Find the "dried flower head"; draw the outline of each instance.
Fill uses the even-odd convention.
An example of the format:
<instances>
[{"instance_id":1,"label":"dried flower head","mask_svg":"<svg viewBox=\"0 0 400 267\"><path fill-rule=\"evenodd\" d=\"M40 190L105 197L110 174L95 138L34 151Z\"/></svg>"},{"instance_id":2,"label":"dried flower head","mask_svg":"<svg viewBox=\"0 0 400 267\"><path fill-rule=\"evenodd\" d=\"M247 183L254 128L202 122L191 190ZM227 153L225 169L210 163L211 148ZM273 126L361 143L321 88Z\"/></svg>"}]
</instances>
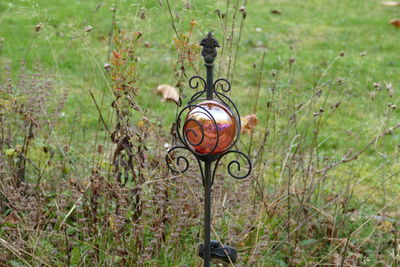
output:
<instances>
[{"instance_id":1,"label":"dried flower head","mask_svg":"<svg viewBox=\"0 0 400 267\"><path fill-rule=\"evenodd\" d=\"M184 7L188 10L190 10L192 7L192 5L190 1L189 0L185 0L184 3Z\"/></svg>"},{"instance_id":2,"label":"dried flower head","mask_svg":"<svg viewBox=\"0 0 400 267\"><path fill-rule=\"evenodd\" d=\"M140 11L139 16L142 20L145 20L146 18L146 8L142 7Z\"/></svg>"},{"instance_id":3,"label":"dried flower head","mask_svg":"<svg viewBox=\"0 0 400 267\"><path fill-rule=\"evenodd\" d=\"M221 18L222 15L220 9L216 9L215 11L218 17Z\"/></svg>"},{"instance_id":4,"label":"dried flower head","mask_svg":"<svg viewBox=\"0 0 400 267\"><path fill-rule=\"evenodd\" d=\"M342 102L338 101L330 107L332 108L330 109L335 109L339 107L341 103Z\"/></svg>"},{"instance_id":5,"label":"dried flower head","mask_svg":"<svg viewBox=\"0 0 400 267\"><path fill-rule=\"evenodd\" d=\"M372 91L371 93L370 91L370 96L371 100L374 100L376 98L377 92L376 91Z\"/></svg>"},{"instance_id":6,"label":"dried flower head","mask_svg":"<svg viewBox=\"0 0 400 267\"><path fill-rule=\"evenodd\" d=\"M392 83L388 83L385 81L386 88L388 93L389 97L392 97L394 94L394 89L392 85Z\"/></svg>"},{"instance_id":7,"label":"dried flower head","mask_svg":"<svg viewBox=\"0 0 400 267\"><path fill-rule=\"evenodd\" d=\"M40 23L36 25L35 28L35 32L38 32L42 29L43 25L44 24Z\"/></svg>"},{"instance_id":8,"label":"dried flower head","mask_svg":"<svg viewBox=\"0 0 400 267\"><path fill-rule=\"evenodd\" d=\"M247 14L246 6L241 6L239 9L239 10L242 14L242 17L245 18L246 18Z\"/></svg>"},{"instance_id":9,"label":"dried flower head","mask_svg":"<svg viewBox=\"0 0 400 267\"><path fill-rule=\"evenodd\" d=\"M87 32L91 32L93 29L93 27L89 25L88 25L84 27L84 31Z\"/></svg>"},{"instance_id":10,"label":"dried flower head","mask_svg":"<svg viewBox=\"0 0 400 267\"><path fill-rule=\"evenodd\" d=\"M381 90L382 88L382 84L378 82L375 82L373 85L376 90Z\"/></svg>"}]
</instances>

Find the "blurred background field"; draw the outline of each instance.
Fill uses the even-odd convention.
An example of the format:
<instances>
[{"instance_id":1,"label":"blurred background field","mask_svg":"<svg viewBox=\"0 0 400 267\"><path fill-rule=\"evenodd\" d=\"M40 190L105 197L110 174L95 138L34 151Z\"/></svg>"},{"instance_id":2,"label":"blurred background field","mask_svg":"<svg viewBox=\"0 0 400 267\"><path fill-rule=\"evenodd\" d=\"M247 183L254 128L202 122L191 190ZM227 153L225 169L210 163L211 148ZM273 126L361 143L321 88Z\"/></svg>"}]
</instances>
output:
<instances>
[{"instance_id":1,"label":"blurred background field","mask_svg":"<svg viewBox=\"0 0 400 267\"><path fill-rule=\"evenodd\" d=\"M201 238L200 185L194 169L186 178L177 178L167 172L164 161L165 147L175 142L170 130L180 108L172 101L162 102L156 89L159 84L169 84L178 89L183 105L194 92L187 85L188 78L196 74L205 75L198 42L210 30L221 43L216 64L216 76L231 79L232 96L242 115L257 114L258 122L250 134L243 134L237 147L249 153L256 168L246 183L220 179L215 189L214 227L219 236L238 248L241 256L238 266L297 266L329 264L341 266L394 266L398 265L399 195L399 137L400 29L387 22L400 16L400 6L389 6L375 0L339 1L310 0L306 1L242 1L176 0L119 1L1 0L0 5L1 170L0 243L0 263L14 266L41 265L164 266L198 266L202 262L194 253ZM110 137L114 131L121 135L116 125L122 122L134 135L127 145L134 153L118 154ZM116 117L115 102L127 96L134 101L122 100L128 107L126 113ZM126 167L115 162L116 155L133 160L133 167L119 170ZM24 201L30 201L34 207L23 209ZM126 77L133 79L128 87ZM152 212L160 213L153 219Z\"/></svg>"}]
</instances>

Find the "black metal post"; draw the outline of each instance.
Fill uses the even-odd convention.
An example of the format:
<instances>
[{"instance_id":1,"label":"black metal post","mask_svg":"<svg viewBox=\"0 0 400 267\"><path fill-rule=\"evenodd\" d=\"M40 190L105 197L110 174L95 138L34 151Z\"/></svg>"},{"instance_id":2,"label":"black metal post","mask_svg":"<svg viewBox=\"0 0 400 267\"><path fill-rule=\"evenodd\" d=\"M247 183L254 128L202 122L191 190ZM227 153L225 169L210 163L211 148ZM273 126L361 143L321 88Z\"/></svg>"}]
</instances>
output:
<instances>
[{"instance_id":1,"label":"black metal post","mask_svg":"<svg viewBox=\"0 0 400 267\"><path fill-rule=\"evenodd\" d=\"M211 229L211 162L205 162L205 168L204 191L204 203L205 201L204 208L204 262L204 267L210 267L211 251L211 241L210 237Z\"/></svg>"},{"instance_id":2,"label":"black metal post","mask_svg":"<svg viewBox=\"0 0 400 267\"><path fill-rule=\"evenodd\" d=\"M212 63L206 63L205 65L207 69L206 84L206 88L207 96L206 96L208 100L212 100L213 98L213 70L214 64Z\"/></svg>"},{"instance_id":3,"label":"black metal post","mask_svg":"<svg viewBox=\"0 0 400 267\"><path fill-rule=\"evenodd\" d=\"M204 186L205 195L204 200L204 263L204 267L210 267L211 251L211 238L210 240L211 221L211 161L205 161ZM217 54L216 47L220 47L218 43L213 37L211 33L208 33L207 38L203 39L201 45L203 46L202 55L204 58L207 71L206 76L206 97L209 101L213 99L213 73L214 61Z\"/></svg>"},{"instance_id":4,"label":"black metal post","mask_svg":"<svg viewBox=\"0 0 400 267\"><path fill-rule=\"evenodd\" d=\"M186 172L189 168L190 161L184 156L173 157L173 151L180 149L184 149L192 153L196 158L200 168L204 187L204 243L199 245L199 256L203 258L204 262L204 267L210 267L212 257L230 263L236 262L237 256L237 252L233 247L222 244L216 240L211 240L211 190L215 172L221 158L228 154L234 153L244 159L249 169L243 174L240 173L240 162L236 159L231 160L227 165L228 174L236 179L244 179L251 173L251 163L249 158L242 152L235 150L231 150L240 134L240 115L235 105L224 93L229 92L231 87L228 80L220 78L216 80L214 85L213 74L214 63L217 53L218 42L209 32L207 37L202 40L200 44L203 48L201 53L204 58L206 70L206 80L200 76L193 76L189 81L189 86L193 89L198 89L199 83L194 83L193 80L199 80L205 85L203 90L194 94L186 107L181 110L177 117L176 130L178 137L182 144L174 147L169 150L166 157L166 162L168 166L173 172L182 173ZM235 115L238 132L232 144L225 151L217 153L213 153L218 144L219 129L215 119L210 111L196 103L200 101L204 101L204 93L207 100L213 100L215 97L219 103L223 105ZM205 129L200 121L193 119L186 119L182 128L180 123L182 115L196 107L200 109L203 114L213 123L217 133L217 141L214 148L211 152L203 154L197 152L192 148L201 144L205 138ZM188 134L193 133L193 129L185 129L188 123L194 123L201 128L201 139L200 143L196 144L188 140ZM219 93L215 87L219 83L225 84L226 87L221 86ZM236 174L232 167L237 169ZM171 165L173 159L176 163Z\"/></svg>"}]
</instances>

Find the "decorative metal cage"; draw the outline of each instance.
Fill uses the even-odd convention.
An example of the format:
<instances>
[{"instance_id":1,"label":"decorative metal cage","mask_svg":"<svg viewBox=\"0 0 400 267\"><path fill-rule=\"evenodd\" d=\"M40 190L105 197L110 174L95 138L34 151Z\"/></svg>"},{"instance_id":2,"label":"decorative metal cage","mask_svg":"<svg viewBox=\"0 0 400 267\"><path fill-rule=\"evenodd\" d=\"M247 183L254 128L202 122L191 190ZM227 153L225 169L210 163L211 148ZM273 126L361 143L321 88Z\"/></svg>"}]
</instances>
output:
<instances>
[{"instance_id":1,"label":"decorative metal cage","mask_svg":"<svg viewBox=\"0 0 400 267\"><path fill-rule=\"evenodd\" d=\"M205 193L204 236L205 242L199 246L199 254L204 260L204 266L210 266L210 258L217 258L233 263L236 259L237 252L231 247L210 240L211 216L211 188L213 184L217 168L221 160L229 154L235 154L237 157L229 161L227 168L229 175L236 179L244 179L250 174L252 165L248 156L240 151L232 149L239 138L241 124L239 111L231 99L225 94L231 91L231 85L228 80L220 78L213 82L213 69L219 43L210 33L200 42L207 72L206 80L200 76L194 76L189 79L189 87L196 90L203 88L193 95L186 106L179 112L176 122L176 132L181 144L170 149L166 156L166 162L171 171L178 173L185 173L189 168L189 159L183 155L175 156L176 152L182 149L190 152L196 158L200 171ZM241 174L243 168L238 157L243 158L248 168Z\"/></svg>"}]
</instances>

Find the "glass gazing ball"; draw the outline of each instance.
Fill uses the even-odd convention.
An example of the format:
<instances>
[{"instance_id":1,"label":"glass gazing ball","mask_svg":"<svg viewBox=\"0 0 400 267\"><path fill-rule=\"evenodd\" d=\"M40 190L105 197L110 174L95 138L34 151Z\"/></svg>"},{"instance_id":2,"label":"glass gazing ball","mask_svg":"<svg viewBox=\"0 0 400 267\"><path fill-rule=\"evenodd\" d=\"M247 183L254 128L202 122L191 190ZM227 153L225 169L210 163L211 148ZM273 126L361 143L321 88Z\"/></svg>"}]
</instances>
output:
<instances>
[{"instance_id":1,"label":"glass gazing ball","mask_svg":"<svg viewBox=\"0 0 400 267\"><path fill-rule=\"evenodd\" d=\"M200 103L189 111L185 119L184 132L189 147L194 151L200 154L219 154L229 149L234 142L237 136L238 127L238 123L233 114L225 105L218 101L212 100L208 100ZM214 120L209 116L211 115L214 119Z\"/></svg>"}]
</instances>

